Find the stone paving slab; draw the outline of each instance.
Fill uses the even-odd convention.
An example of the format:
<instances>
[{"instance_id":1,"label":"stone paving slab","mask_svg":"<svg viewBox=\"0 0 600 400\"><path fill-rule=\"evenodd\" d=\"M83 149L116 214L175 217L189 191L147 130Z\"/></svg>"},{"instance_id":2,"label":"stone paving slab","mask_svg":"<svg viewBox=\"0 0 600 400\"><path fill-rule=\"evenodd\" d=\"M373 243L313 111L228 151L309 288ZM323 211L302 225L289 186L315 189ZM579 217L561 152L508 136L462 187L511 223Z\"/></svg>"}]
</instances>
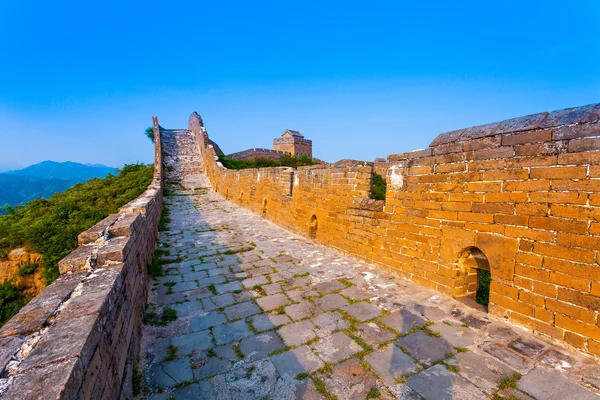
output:
<instances>
[{"instance_id":1,"label":"stone paving slab","mask_svg":"<svg viewBox=\"0 0 600 400\"><path fill-rule=\"evenodd\" d=\"M561 348L456 300L396 277L365 262L315 244L225 200L210 189L193 137L185 130L163 132L163 155L168 193L164 200L170 220L159 234L159 248L170 254L163 257L165 275L151 282L147 311L156 311L158 319L167 306L177 313L176 321L143 326L141 369L145 372L145 388L139 398L272 399L361 399L378 393L381 399L462 399L497 398L545 399L596 398L600 388L600 365L594 360ZM513 383L503 388L498 386L502 379Z\"/></svg>"},{"instance_id":2,"label":"stone paving slab","mask_svg":"<svg viewBox=\"0 0 600 400\"><path fill-rule=\"evenodd\" d=\"M593 400L598 400L600 396L570 381L559 374L538 366L525 376L518 381L518 388L536 398L541 399L557 400L562 399Z\"/></svg>"},{"instance_id":3,"label":"stone paving slab","mask_svg":"<svg viewBox=\"0 0 600 400\"><path fill-rule=\"evenodd\" d=\"M410 355L411 355L423 364L431 364L449 358L446 356L453 354L453 349L446 341L421 331L420 331L398 339L395 343L408 351Z\"/></svg>"},{"instance_id":4,"label":"stone paving slab","mask_svg":"<svg viewBox=\"0 0 600 400\"><path fill-rule=\"evenodd\" d=\"M397 383L397 379L400 380L405 376L413 373L417 371L419 367L410 356L406 354L396 346L392 344L390 344L385 347L377 350L364 357L366 361L371 367L383 380L388 386L393 386Z\"/></svg>"},{"instance_id":5,"label":"stone paving slab","mask_svg":"<svg viewBox=\"0 0 600 400\"><path fill-rule=\"evenodd\" d=\"M279 374L291 378L295 378L298 374L314 372L323 366L323 362L313 353L309 347L305 346L301 346L289 351L279 354L271 356L271 360L275 365Z\"/></svg>"},{"instance_id":6,"label":"stone paving slab","mask_svg":"<svg viewBox=\"0 0 600 400\"><path fill-rule=\"evenodd\" d=\"M319 357L326 362L335 364L363 350L363 348L342 332L338 332L331 335L325 336L315 343L311 345L312 348Z\"/></svg>"},{"instance_id":7,"label":"stone paving slab","mask_svg":"<svg viewBox=\"0 0 600 400\"><path fill-rule=\"evenodd\" d=\"M442 365L436 365L426 370L413 376L408 380L407 385L421 396L427 400L453 400L457 399L466 400L482 400L488 397L473 384L459 375L451 372Z\"/></svg>"}]
</instances>

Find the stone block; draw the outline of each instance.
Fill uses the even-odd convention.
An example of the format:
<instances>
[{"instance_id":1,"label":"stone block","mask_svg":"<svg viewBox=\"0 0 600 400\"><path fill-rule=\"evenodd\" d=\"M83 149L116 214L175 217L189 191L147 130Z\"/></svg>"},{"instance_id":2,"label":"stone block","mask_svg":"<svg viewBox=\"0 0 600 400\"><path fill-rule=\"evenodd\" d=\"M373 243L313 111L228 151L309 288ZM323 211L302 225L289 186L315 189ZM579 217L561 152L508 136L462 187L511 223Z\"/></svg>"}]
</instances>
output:
<instances>
[{"instance_id":1,"label":"stone block","mask_svg":"<svg viewBox=\"0 0 600 400\"><path fill-rule=\"evenodd\" d=\"M95 241L104 236L109 226L111 226L118 218L120 214L112 214L107 217L93 226L87 230L83 232L78 235L78 243L80 246L82 245L94 243Z\"/></svg>"},{"instance_id":2,"label":"stone block","mask_svg":"<svg viewBox=\"0 0 600 400\"><path fill-rule=\"evenodd\" d=\"M342 332L337 332L335 333L324 337L315 343L311 345L312 348L319 357L326 362L335 364L363 350L364 349Z\"/></svg>"},{"instance_id":3,"label":"stone block","mask_svg":"<svg viewBox=\"0 0 600 400\"><path fill-rule=\"evenodd\" d=\"M419 367L413 360L413 359L393 344L389 344L383 348L376 350L365 357L365 360L388 386L393 386L396 384L396 380L413 373L417 371Z\"/></svg>"},{"instance_id":4,"label":"stone block","mask_svg":"<svg viewBox=\"0 0 600 400\"><path fill-rule=\"evenodd\" d=\"M100 246L96 255L97 259L97 266L103 266L112 262L117 263L117 262L121 263L125 261L129 251L133 245L134 241L132 237L116 237L106 241L102 246Z\"/></svg>"},{"instance_id":5,"label":"stone block","mask_svg":"<svg viewBox=\"0 0 600 400\"><path fill-rule=\"evenodd\" d=\"M225 308L224 312L229 320L233 320L250 316L261 312L260 308L253 302L249 301L247 302L241 303Z\"/></svg>"},{"instance_id":6,"label":"stone block","mask_svg":"<svg viewBox=\"0 0 600 400\"><path fill-rule=\"evenodd\" d=\"M84 369L79 361L76 357L63 360L59 360L21 373L15 376L13 381L7 392L2 396L8 399L20 399L24 400L43 399L63 399L76 398L78 393L79 388L82 382Z\"/></svg>"},{"instance_id":7,"label":"stone block","mask_svg":"<svg viewBox=\"0 0 600 400\"><path fill-rule=\"evenodd\" d=\"M62 276L53 283L47 287L36 297L20 310L18 314L9 320L0 330L0 337L4 337L16 335L25 335L30 334L38 330L56 310L63 301L67 299L76 286L86 277L87 273L79 273L75 274Z\"/></svg>"},{"instance_id":8,"label":"stone block","mask_svg":"<svg viewBox=\"0 0 600 400\"><path fill-rule=\"evenodd\" d=\"M536 398L543 399L571 399L586 400L599 399L598 395L586 389L558 373L550 371L542 367L538 366L522 377L518 382L518 388Z\"/></svg>"},{"instance_id":9,"label":"stone block","mask_svg":"<svg viewBox=\"0 0 600 400\"><path fill-rule=\"evenodd\" d=\"M90 271L92 266L94 253L98 248L95 244L91 244L78 247L70 253L58 263L59 271L61 275L70 273L85 272Z\"/></svg>"},{"instance_id":10,"label":"stone block","mask_svg":"<svg viewBox=\"0 0 600 400\"><path fill-rule=\"evenodd\" d=\"M139 212L134 212L130 214L120 214L118 220L108 227L107 231L110 236L114 237L131 236L135 233L142 228L141 226L143 222L143 215Z\"/></svg>"},{"instance_id":11,"label":"stone block","mask_svg":"<svg viewBox=\"0 0 600 400\"><path fill-rule=\"evenodd\" d=\"M260 333L260 334L243 339L240 344L240 348L246 357L245 359L250 362L266 357L271 353L284 347L283 342L279 339L278 335L273 332Z\"/></svg>"},{"instance_id":12,"label":"stone block","mask_svg":"<svg viewBox=\"0 0 600 400\"><path fill-rule=\"evenodd\" d=\"M408 380L407 385L425 399L448 400L458 399L471 400L483 400L489 397L471 383L459 375L451 372L443 365L436 365L428 369L413 376Z\"/></svg>"},{"instance_id":13,"label":"stone block","mask_svg":"<svg viewBox=\"0 0 600 400\"><path fill-rule=\"evenodd\" d=\"M400 309L389 314L381 318L381 321L388 326L396 331L401 334L405 334L412 328L416 326L423 325L425 322L425 320L419 316L405 309Z\"/></svg>"},{"instance_id":14,"label":"stone block","mask_svg":"<svg viewBox=\"0 0 600 400\"><path fill-rule=\"evenodd\" d=\"M416 359L425 364L431 364L445 359L447 354L452 354L454 349L444 340L427 334L422 331L420 331L398 339L395 343L405 349Z\"/></svg>"},{"instance_id":15,"label":"stone block","mask_svg":"<svg viewBox=\"0 0 600 400\"><path fill-rule=\"evenodd\" d=\"M492 275L493 276L509 280L513 280L515 267L515 260L517 249L517 239L491 234L478 232L476 236L476 240L475 245L482 251L488 259Z\"/></svg>"},{"instance_id":16,"label":"stone block","mask_svg":"<svg viewBox=\"0 0 600 400\"><path fill-rule=\"evenodd\" d=\"M365 302L357 302L341 308L354 318L359 321L364 322L372 319L377 317L382 313L381 309L373 304Z\"/></svg>"},{"instance_id":17,"label":"stone block","mask_svg":"<svg viewBox=\"0 0 600 400\"><path fill-rule=\"evenodd\" d=\"M247 337L252 335L252 333L244 320L240 320L228 324L218 325L213 328L213 334L217 345L225 344L235 340L240 340Z\"/></svg>"},{"instance_id":18,"label":"stone block","mask_svg":"<svg viewBox=\"0 0 600 400\"><path fill-rule=\"evenodd\" d=\"M278 372L281 376L287 379L292 379L301 373L312 373L323 366L323 362L313 353L309 347L305 346L301 346L289 351L280 354L274 355L270 357Z\"/></svg>"},{"instance_id":19,"label":"stone block","mask_svg":"<svg viewBox=\"0 0 600 400\"><path fill-rule=\"evenodd\" d=\"M279 294L274 294L259 298L256 299L256 301L261 308L265 311L269 311L274 310L282 306L289 305L290 301L284 294L278 293Z\"/></svg>"}]
</instances>

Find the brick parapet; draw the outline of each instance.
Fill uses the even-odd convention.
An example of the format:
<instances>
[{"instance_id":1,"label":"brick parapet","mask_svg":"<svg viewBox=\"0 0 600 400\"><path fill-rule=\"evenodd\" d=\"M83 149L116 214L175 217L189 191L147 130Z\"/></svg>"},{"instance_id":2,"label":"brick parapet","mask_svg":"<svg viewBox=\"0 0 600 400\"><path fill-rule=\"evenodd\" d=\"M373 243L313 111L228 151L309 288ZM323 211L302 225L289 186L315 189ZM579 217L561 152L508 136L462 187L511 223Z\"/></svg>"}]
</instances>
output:
<instances>
[{"instance_id":1,"label":"brick parapet","mask_svg":"<svg viewBox=\"0 0 600 400\"><path fill-rule=\"evenodd\" d=\"M227 158L234 159L247 159L264 158L277 160L283 155L288 153L281 151L259 148L255 148L253 149L249 149L227 155ZM214 147L214 143L210 144Z\"/></svg>"},{"instance_id":2,"label":"brick parapet","mask_svg":"<svg viewBox=\"0 0 600 400\"><path fill-rule=\"evenodd\" d=\"M132 398L132 374L140 349L142 320L148 289L147 266L158 236L158 225L162 209L163 174L162 169L161 128L154 116L155 160L153 181L142 195L120 208L118 214L113 214L79 235L78 240L80 247L59 262L60 277L26 305L21 311L0 329L0 369L3 377L10 377L1 397L9 399Z\"/></svg>"},{"instance_id":3,"label":"brick parapet","mask_svg":"<svg viewBox=\"0 0 600 400\"><path fill-rule=\"evenodd\" d=\"M385 164L348 161L284 171L270 168L256 170L230 171L215 161L211 146L201 146L206 171L216 191L287 228L311 237L317 241L378 264L423 285L457 297L464 293L467 272L461 262L461 254L472 248L480 249L490 262L492 277L489 311L557 341L598 357L600 350L600 104L534 115L452 132L438 136L427 149L390 155ZM368 202L373 169L385 172L388 185L385 203ZM318 219L318 229L311 231L310 222L313 215ZM197 138L208 137L203 126L199 125ZM288 179L292 181L291 190L283 188Z\"/></svg>"}]
</instances>

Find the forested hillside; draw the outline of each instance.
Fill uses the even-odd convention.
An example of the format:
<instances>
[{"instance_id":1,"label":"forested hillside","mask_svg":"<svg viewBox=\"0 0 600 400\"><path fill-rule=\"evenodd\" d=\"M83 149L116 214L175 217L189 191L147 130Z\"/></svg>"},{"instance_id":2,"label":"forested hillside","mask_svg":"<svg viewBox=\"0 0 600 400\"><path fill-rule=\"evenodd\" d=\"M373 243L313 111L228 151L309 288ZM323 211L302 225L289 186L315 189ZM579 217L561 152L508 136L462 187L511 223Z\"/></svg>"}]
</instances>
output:
<instances>
[{"instance_id":1,"label":"forested hillside","mask_svg":"<svg viewBox=\"0 0 600 400\"><path fill-rule=\"evenodd\" d=\"M93 165L70 162L44 161L19 170L14 170L0 173L0 215L5 214L2 208L5 204L12 206L25 203L38 198L48 198L55 193L63 191L79 182L84 182L93 178L102 178L111 173L115 173L115 168L98 165Z\"/></svg>"},{"instance_id":2,"label":"forested hillside","mask_svg":"<svg viewBox=\"0 0 600 400\"><path fill-rule=\"evenodd\" d=\"M32 274L39 270L45 283L49 284L59 276L57 263L77 246L77 235L112 213L116 212L118 208L140 195L150 183L153 175L153 166L135 165L125 165L116 175L110 175L102 179L93 179L85 183L80 183L62 193L58 193L47 199L36 199L23 206L7 207L8 215L0 216L0 260L4 260L12 248L23 247L30 251L42 254L42 259L40 263L22 268L19 273ZM13 316L29 300L24 293L28 289L14 284L14 280L8 280L0 285L0 326Z\"/></svg>"}]
</instances>

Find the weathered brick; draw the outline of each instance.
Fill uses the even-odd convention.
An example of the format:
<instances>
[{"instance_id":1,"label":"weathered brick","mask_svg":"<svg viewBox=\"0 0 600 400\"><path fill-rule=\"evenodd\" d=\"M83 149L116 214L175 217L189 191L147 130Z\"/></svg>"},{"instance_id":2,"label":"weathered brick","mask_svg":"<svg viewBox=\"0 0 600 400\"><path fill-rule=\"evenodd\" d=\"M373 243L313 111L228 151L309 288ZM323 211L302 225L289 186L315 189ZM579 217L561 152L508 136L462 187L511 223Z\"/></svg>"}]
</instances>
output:
<instances>
[{"instance_id":1,"label":"weathered brick","mask_svg":"<svg viewBox=\"0 0 600 400\"><path fill-rule=\"evenodd\" d=\"M544 142L552 140L552 130L548 129L548 130L535 131L504 136L502 138L502 146L510 146L527 143L531 143Z\"/></svg>"},{"instance_id":2,"label":"weathered brick","mask_svg":"<svg viewBox=\"0 0 600 400\"><path fill-rule=\"evenodd\" d=\"M582 179L586 178L587 174L587 166L578 166L576 167L551 167L531 168L530 175L531 179Z\"/></svg>"},{"instance_id":3,"label":"weathered brick","mask_svg":"<svg viewBox=\"0 0 600 400\"><path fill-rule=\"evenodd\" d=\"M582 139L574 139L570 141L568 147L568 151L572 153L581 152L592 151L596 151L600 150L600 138L584 138Z\"/></svg>"}]
</instances>

